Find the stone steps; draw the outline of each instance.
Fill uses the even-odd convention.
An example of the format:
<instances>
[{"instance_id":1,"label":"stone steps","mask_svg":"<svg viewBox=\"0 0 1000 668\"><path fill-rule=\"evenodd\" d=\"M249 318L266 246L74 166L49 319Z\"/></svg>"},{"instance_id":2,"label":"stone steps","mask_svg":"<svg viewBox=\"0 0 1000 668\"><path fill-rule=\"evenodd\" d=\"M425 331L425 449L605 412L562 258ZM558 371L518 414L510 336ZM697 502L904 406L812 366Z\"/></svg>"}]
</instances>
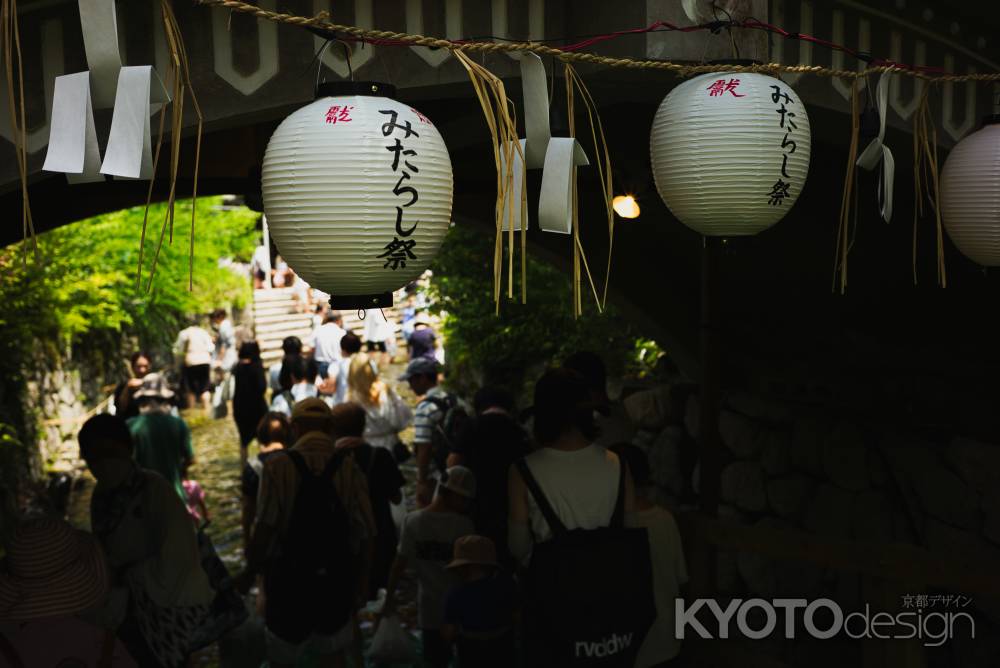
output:
<instances>
[{"instance_id":1,"label":"stone steps","mask_svg":"<svg viewBox=\"0 0 1000 668\"><path fill-rule=\"evenodd\" d=\"M260 346L262 360L267 365L279 360L282 356L281 343L287 336L297 336L305 342L312 331L312 314L301 312L290 287L254 290L253 316L256 340ZM407 346L401 332L402 315L400 306L394 306L383 310L386 317L394 326L397 350L404 351ZM365 325L356 310L346 310L341 312L343 319L343 328L353 332L363 339Z\"/></svg>"}]
</instances>

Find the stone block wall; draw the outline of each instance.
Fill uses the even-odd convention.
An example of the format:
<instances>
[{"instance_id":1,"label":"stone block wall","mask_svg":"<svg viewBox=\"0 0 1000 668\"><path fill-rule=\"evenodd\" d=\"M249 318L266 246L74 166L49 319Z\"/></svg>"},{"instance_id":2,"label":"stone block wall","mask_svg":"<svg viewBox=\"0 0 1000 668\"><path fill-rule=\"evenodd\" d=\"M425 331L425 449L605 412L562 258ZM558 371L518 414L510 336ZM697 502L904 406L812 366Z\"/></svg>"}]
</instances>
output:
<instances>
[{"instance_id":1,"label":"stone block wall","mask_svg":"<svg viewBox=\"0 0 1000 668\"><path fill-rule=\"evenodd\" d=\"M929 430L835 414L815 405L802 405L734 392L725 399L718 426L726 457L721 473L721 517L747 525L794 531L871 544L900 543L921 547L959 564L1000 564L1000 445L972 439L947 429ZM697 388L677 384L646 391L646 399L627 398L626 405L649 405L649 392L675 397L655 419L646 418L634 441L648 454L657 501L678 512L697 506L699 409ZM863 608L866 602L876 605L859 574L840 572L803 562L772 559L752 552L719 552L715 585L721 596L775 598L830 598L839 602L846 612ZM967 609L976 618L976 640L958 637L938 648L925 648L928 665L1000 666L1000 602L968 592L926 589L908 594L963 594L974 599ZM787 661L802 651L799 642L793 647L782 641L759 644ZM819 644L820 651L831 652L837 643ZM858 659L848 651L845 661Z\"/></svg>"}]
</instances>

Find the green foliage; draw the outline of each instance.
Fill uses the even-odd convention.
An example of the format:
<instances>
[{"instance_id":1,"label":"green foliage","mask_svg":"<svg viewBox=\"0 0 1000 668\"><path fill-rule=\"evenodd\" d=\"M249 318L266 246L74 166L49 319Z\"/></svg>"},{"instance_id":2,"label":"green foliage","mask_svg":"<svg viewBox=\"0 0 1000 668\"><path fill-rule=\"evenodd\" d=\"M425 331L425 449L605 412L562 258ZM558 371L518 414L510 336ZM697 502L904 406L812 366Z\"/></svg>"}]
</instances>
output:
<instances>
[{"instance_id":1,"label":"green foliage","mask_svg":"<svg viewBox=\"0 0 1000 668\"><path fill-rule=\"evenodd\" d=\"M656 375L660 370L660 362L666 358L666 353L655 340L640 337L635 339L632 358L631 370L638 378L645 378Z\"/></svg>"},{"instance_id":2,"label":"green foliage","mask_svg":"<svg viewBox=\"0 0 1000 668\"><path fill-rule=\"evenodd\" d=\"M483 382L501 384L515 391L523 390L546 365L557 363L577 350L592 350L602 355L612 374L634 373L638 354L656 343L638 339L634 327L609 306L604 314L598 313L591 294L584 294L584 315L578 319L573 317L571 281L566 273L529 255L527 265L528 296L527 305L504 297L499 317L495 315L492 281L493 240L477 231L457 226L451 229L433 266L434 278L431 285L435 307L444 317L444 332L447 342L450 383L463 393ZM520 275L515 277L515 295L520 296Z\"/></svg>"},{"instance_id":3,"label":"green foliage","mask_svg":"<svg viewBox=\"0 0 1000 668\"><path fill-rule=\"evenodd\" d=\"M23 242L0 250L0 348L0 376L6 381L17 378L33 353L58 351L123 340L123 336L135 337L144 348L161 349L168 347L188 314L205 313L217 306L243 306L250 299L250 281L218 263L221 257L248 262L256 242L256 214L248 209L223 207L220 197L198 199L193 268L193 289L188 289L191 201L177 202L173 241L164 238L152 283L148 291L150 271L166 209L165 205L151 205L143 255L142 285L136 285L143 206L86 219L39 235L37 259L29 249L26 262ZM9 386L0 392L0 420L24 427L23 417L15 414L21 389Z\"/></svg>"}]
</instances>

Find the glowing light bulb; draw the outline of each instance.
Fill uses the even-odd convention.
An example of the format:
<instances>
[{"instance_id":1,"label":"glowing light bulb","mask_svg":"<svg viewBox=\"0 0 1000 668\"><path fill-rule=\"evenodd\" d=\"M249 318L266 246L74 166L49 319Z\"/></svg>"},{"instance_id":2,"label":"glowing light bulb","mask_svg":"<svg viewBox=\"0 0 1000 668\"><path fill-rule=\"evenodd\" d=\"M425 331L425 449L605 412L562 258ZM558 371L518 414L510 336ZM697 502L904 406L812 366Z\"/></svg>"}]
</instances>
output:
<instances>
[{"instance_id":1,"label":"glowing light bulb","mask_svg":"<svg viewBox=\"0 0 1000 668\"><path fill-rule=\"evenodd\" d=\"M621 217L627 219L633 219L639 217L640 213L640 208L633 195L618 195L612 201L612 205L615 212Z\"/></svg>"}]
</instances>

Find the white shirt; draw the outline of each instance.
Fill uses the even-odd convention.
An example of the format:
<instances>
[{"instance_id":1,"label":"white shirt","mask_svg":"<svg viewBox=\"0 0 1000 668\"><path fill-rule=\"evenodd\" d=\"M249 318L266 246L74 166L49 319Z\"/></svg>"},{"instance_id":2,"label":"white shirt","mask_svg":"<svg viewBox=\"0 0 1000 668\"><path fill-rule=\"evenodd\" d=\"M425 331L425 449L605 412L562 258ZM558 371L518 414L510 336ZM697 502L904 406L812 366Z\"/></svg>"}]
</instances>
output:
<instances>
[{"instance_id":1,"label":"white shirt","mask_svg":"<svg viewBox=\"0 0 1000 668\"><path fill-rule=\"evenodd\" d=\"M581 450L567 451L544 447L533 452L525 458L528 467L557 516L569 531L576 528L593 529L609 525L617 501L620 470L620 464L617 456L602 447L593 444ZM540 543L551 538L552 532L530 492L528 498L529 525L535 542Z\"/></svg>"},{"instance_id":2,"label":"white shirt","mask_svg":"<svg viewBox=\"0 0 1000 668\"><path fill-rule=\"evenodd\" d=\"M347 357L339 360L335 363L331 365L328 371L328 378L336 381L337 385L336 392L333 397L333 405L343 403L347 400L349 371L352 357Z\"/></svg>"},{"instance_id":3,"label":"white shirt","mask_svg":"<svg viewBox=\"0 0 1000 668\"><path fill-rule=\"evenodd\" d=\"M340 342L346 331L334 322L329 322L321 326L316 332L314 344L314 359L318 362L324 362L329 363L341 358Z\"/></svg>"},{"instance_id":4,"label":"white shirt","mask_svg":"<svg viewBox=\"0 0 1000 668\"><path fill-rule=\"evenodd\" d=\"M271 267L270 257L266 246L260 245L255 250L251 262L251 268L255 271L261 271L267 274L269 274Z\"/></svg>"},{"instance_id":5,"label":"white shirt","mask_svg":"<svg viewBox=\"0 0 1000 668\"><path fill-rule=\"evenodd\" d=\"M380 447L390 449L399 441L398 433L409 425L413 420L413 413L409 406L392 389L387 387L380 397L379 405L374 405L349 397L349 400L357 401L364 409L366 413L366 422L363 436L364 440L374 447Z\"/></svg>"},{"instance_id":6,"label":"white shirt","mask_svg":"<svg viewBox=\"0 0 1000 668\"><path fill-rule=\"evenodd\" d=\"M291 417L292 408L292 404L309 397L314 397L318 396L318 391L315 385L307 381L303 381L292 386L290 392L293 399L291 405L288 401L284 392L275 394L270 407L271 411L284 413Z\"/></svg>"},{"instance_id":7,"label":"white shirt","mask_svg":"<svg viewBox=\"0 0 1000 668\"><path fill-rule=\"evenodd\" d=\"M179 356L183 356L183 362L185 366L195 366L211 363L215 352L215 343L211 335L205 330L198 326L190 326L180 332L174 346L174 352Z\"/></svg>"},{"instance_id":8,"label":"white shirt","mask_svg":"<svg viewBox=\"0 0 1000 668\"><path fill-rule=\"evenodd\" d=\"M388 322L379 309L369 310L364 322L364 341L381 342L385 341L391 336L393 329L392 325Z\"/></svg>"},{"instance_id":9,"label":"white shirt","mask_svg":"<svg viewBox=\"0 0 1000 668\"><path fill-rule=\"evenodd\" d=\"M637 668L646 668L658 665L675 657L681 648L675 633L675 600L679 595L679 587L689 579L677 524L670 512L658 505L648 509L635 512L628 525L647 529L653 574L653 584L657 616L644 641L635 664Z\"/></svg>"}]
</instances>

